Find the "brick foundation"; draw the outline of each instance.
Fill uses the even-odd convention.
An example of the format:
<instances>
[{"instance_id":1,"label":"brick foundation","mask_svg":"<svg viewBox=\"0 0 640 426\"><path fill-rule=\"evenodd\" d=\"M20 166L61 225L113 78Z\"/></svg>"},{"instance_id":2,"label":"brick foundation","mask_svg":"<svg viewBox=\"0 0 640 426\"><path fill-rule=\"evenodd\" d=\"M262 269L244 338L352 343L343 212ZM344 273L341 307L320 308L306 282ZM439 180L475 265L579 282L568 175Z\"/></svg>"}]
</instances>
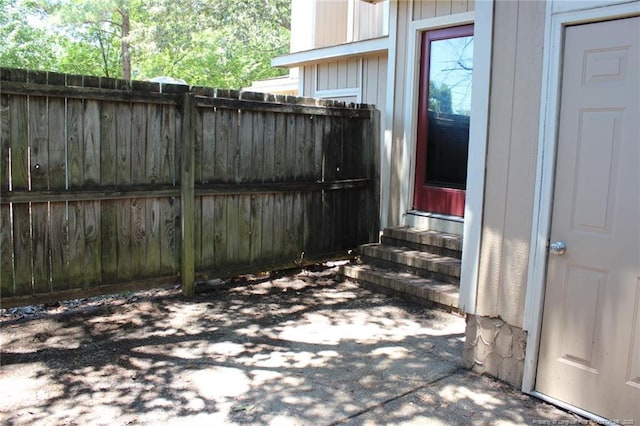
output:
<instances>
[{"instance_id":1,"label":"brick foundation","mask_svg":"<svg viewBox=\"0 0 640 426\"><path fill-rule=\"evenodd\" d=\"M524 369L524 362L526 342L526 332L519 328L508 324L500 319L478 316L467 314L466 327L466 335L463 359L465 367L479 373L488 374L519 388L521 387Z\"/></svg>"}]
</instances>

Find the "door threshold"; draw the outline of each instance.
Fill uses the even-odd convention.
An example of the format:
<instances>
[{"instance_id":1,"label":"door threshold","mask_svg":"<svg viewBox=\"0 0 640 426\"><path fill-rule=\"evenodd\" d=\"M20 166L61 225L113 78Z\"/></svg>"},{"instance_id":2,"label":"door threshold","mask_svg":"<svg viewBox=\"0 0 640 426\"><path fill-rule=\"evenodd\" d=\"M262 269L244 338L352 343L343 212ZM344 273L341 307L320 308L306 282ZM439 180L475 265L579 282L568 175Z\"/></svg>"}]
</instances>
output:
<instances>
[{"instance_id":1,"label":"door threshold","mask_svg":"<svg viewBox=\"0 0 640 426\"><path fill-rule=\"evenodd\" d=\"M404 218L404 225L424 229L428 229L436 231L458 235L463 235L464 227L464 218L462 217L412 210L405 213Z\"/></svg>"},{"instance_id":2,"label":"door threshold","mask_svg":"<svg viewBox=\"0 0 640 426\"><path fill-rule=\"evenodd\" d=\"M414 215L419 216L439 219L464 223L464 218L459 216L455 216L437 213L423 211L413 210L407 211L407 215Z\"/></svg>"},{"instance_id":3,"label":"door threshold","mask_svg":"<svg viewBox=\"0 0 640 426\"><path fill-rule=\"evenodd\" d=\"M580 408L567 403L534 390L526 393L536 398L544 401L565 410L578 415L587 419L603 425L613 425L611 426L619 425L620 419L612 419L610 420Z\"/></svg>"}]
</instances>

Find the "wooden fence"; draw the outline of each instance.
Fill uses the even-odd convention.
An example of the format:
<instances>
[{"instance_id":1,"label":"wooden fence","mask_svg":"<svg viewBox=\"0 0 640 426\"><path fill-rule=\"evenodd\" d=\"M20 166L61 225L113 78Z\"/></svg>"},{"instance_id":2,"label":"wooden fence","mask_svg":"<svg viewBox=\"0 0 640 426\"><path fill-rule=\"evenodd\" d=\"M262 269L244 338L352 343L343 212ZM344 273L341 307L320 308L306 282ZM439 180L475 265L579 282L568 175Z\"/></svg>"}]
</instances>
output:
<instances>
[{"instance_id":1,"label":"wooden fence","mask_svg":"<svg viewBox=\"0 0 640 426\"><path fill-rule=\"evenodd\" d=\"M150 83L5 69L0 69L0 286L2 307L144 288L166 282L182 281L185 294L192 294L194 280L291 267L310 259L319 259L378 239L378 112L366 105L348 106L337 102Z\"/></svg>"}]
</instances>

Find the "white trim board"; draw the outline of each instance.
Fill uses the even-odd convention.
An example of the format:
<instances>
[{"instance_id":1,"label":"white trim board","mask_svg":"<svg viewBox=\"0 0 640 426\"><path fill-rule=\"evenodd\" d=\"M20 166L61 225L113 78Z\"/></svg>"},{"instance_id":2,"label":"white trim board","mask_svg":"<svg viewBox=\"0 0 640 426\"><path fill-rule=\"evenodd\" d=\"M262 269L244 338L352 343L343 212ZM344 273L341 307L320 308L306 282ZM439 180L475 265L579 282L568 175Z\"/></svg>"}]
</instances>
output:
<instances>
[{"instance_id":1,"label":"white trim board","mask_svg":"<svg viewBox=\"0 0 640 426\"><path fill-rule=\"evenodd\" d=\"M474 68L472 90L472 110L470 128L469 158L463 239L460 294L460 306L462 310L472 314L476 312L476 298L484 197L484 187L490 86L493 19L493 0L481 0L476 2L475 11L415 21L411 23L408 33L408 56L405 98L402 169L403 173L400 200L400 211L403 215L403 222L407 220L407 212L411 209L414 185L417 123L417 109L419 90L420 52L421 32L431 30L474 23Z\"/></svg>"},{"instance_id":2,"label":"white trim board","mask_svg":"<svg viewBox=\"0 0 640 426\"><path fill-rule=\"evenodd\" d=\"M356 103L361 103L362 96L362 92L361 88L346 88L342 89L334 89L320 90L316 90L314 97L326 99L330 98L333 99L353 97L357 98L356 99Z\"/></svg>"},{"instance_id":3,"label":"white trim board","mask_svg":"<svg viewBox=\"0 0 640 426\"><path fill-rule=\"evenodd\" d=\"M381 115L381 123L383 130L383 138L380 144L380 153L379 157L380 169L380 232L388 226L391 166L391 158L393 138L393 120L395 104L395 86L398 28L398 1L389 0L389 26L387 68L386 97L385 108Z\"/></svg>"},{"instance_id":4,"label":"white trim board","mask_svg":"<svg viewBox=\"0 0 640 426\"><path fill-rule=\"evenodd\" d=\"M351 56L357 56L388 51L389 37L386 36L378 38L332 46L288 54L276 57L271 60L271 66L276 67L291 67L300 66L306 64L327 61L338 58L343 58Z\"/></svg>"},{"instance_id":5,"label":"white trim board","mask_svg":"<svg viewBox=\"0 0 640 426\"><path fill-rule=\"evenodd\" d=\"M640 15L640 2L609 2L614 4L604 7L602 2L594 3L594 9L583 10L584 2L575 2L576 11L567 10L569 4L563 4L562 13L553 13L558 8L556 4L564 2L556 0L548 3L546 8L542 86L541 92L537 166L529 267L528 269L523 328L527 333L527 338L522 391L540 396L535 390L535 385L544 303L547 255L547 246L551 225L555 164L555 154L557 147L556 134L559 116L564 30L568 25L587 23Z\"/></svg>"}]
</instances>

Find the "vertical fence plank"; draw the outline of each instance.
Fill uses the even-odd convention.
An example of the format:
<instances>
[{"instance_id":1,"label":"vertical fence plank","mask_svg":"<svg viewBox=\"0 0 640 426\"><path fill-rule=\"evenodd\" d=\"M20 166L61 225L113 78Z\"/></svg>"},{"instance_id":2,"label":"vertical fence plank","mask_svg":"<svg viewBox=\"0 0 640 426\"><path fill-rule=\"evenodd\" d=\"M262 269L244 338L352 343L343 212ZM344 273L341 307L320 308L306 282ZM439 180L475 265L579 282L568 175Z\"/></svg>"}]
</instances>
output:
<instances>
[{"instance_id":1,"label":"vertical fence plank","mask_svg":"<svg viewBox=\"0 0 640 426\"><path fill-rule=\"evenodd\" d=\"M3 190L9 190L9 154L11 143L10 134L11 136L10 105L10 98L6 95L0 95L0 188Z\"/></svg>"},{"instance_id":2,"label":"vertical fence plank","mask_svg":"<svg viewBox=\"0 0 640 426\"><path fill-rule=\"evenodd\" d=\"M0 205L0 297L9 297L15 295L14 281L13 276L13 245L11 229L10 205L6 204L7 205Z\"/></svg>"},{"instance_id":3,"label":"vertical fence plank","mask_svg":"<svg viewBox=\"0 0 640 426\"><path fill-rule=\"evenodd\" d=\"M293 196L293 204L292 209L294 229L293 236L293 253L296 260L303 260L305 255L304 240L304 218L306 214L304 207L305 207L304 200L304 195L297 191Z\"/></svg>"},{"instance_id":4,"label":"vertical fence plank","mask_svg":"<svg viewBox=\"0 0 640 426\"><path fill-rule=\"evenodd\" d=\"M130 222L131 220L131 269L134 277L137 278L143 277L143 271L145 270L146 254L145 250L146 246L145 242L146 236L146 223L145 208L146 204L144 199L139 198L131 199Z\"/></svg>"},{"instance_id":5,"label":"vertical fence plank","mask_svg":"<svg viewBox=\"0 0 640 426\"><path fill-rule=\"evenodd\" d=\"M250 111L241 111L238 113L239 121L238 137L239 157L239 175L237 181L240 182L245 182L255 180L255 175L253 173L253 126L254 124L253 119L255 114Z\"/></svg>"},{"instance_id":6,"label":"vertical fence plank","mask_svg":"<svg viewBox=\"0 0 640 426\"><path fill-rule=\"evenodd\" d=\"M15 295L13 277L13 248L11 214L11 207L8 205L0 205L0 296L9 297ZM9 190L9 154L11 143L10 98L6 95L0 95L0 188L3 190Z\"/></svg>"},{"instance_id":7,"label":"vertical fence plank","mask_svg":"<svg viewBox=\"0 0 640 426\"><path fill-rule=\"evenodd\" d=\"M196 238L201 241L200 245L201 261L202 267L209 269L213 268L215 264L215 238L216 226L215 207L216 197L208 196L201 197L201 235L196 234Z\"/></svg>"},{"instance_id":8,"label":"vertical fence plank","mask_svg":"<svg viewBox=\"0 0 640 426\"><path fill-rule=\"evenodd\" d=\"M135 184L142 184L149 183L147 179L146 172L147 158L146 160L147 146L146 148L147 141L146 108L144 104L133 103L132 107L131 142L131 182Z\"/></svg>"},{"instance_id":9,"label":"vertical fence plank","mask_svg":"<svg viewBox=\"0 0 640 426\"><path fill-rule=\"evenodd\" d=\"M117 182L117 170L118 166L117 149L117 129L115 120L115 116L117 108L112 102L103 102L99 105L100 109L99 151L100 153L99 161L100 165L100 183L103 185L115 185Z\"/></svg>"},{"instance_id":10,"label":"vertical fence plank","mask_svg":"<svg viewBox=\"0 0 640 426\"><path fill-rule=\"evenodd\" d=\"M84 100L80 99L68 99L67 112L67 168L69 188L75 188L80 187L84 182L84 149L83 145L84 123Z\"/></svg>"},{"instance_id":11,"label":"vertical fence plank","mask_svg":"<svg viewBox=\"0 0 640 426\"><path fill-rule=\"evenodd\" d=\"M254 112L253 115L251 142L252 151L251 156L251 171L249 174L249 179L254 182L264 182L265 152L267 148L266 135L266 130L267 122L265 113L258 112Z\"/></svg>"},{"instance_id":12,"label":"vertical fence plank","mask_svg":"<svg viewBox=\"0 0 640 426\"><path fill-rule=\"evenodd\" d=\"M61 190L66 188L66 149L65 128L66 124L65 109L65 99L61 98L49 97L48 102L48 139L49 187L50 189Z\"/></svg>"},{"instance_id":13,"label":"vertical fence plank","mask_svg":"<svg viewBox=\"0 0 640 426\"><path fill-rule=\"evenodd\" d=\"M147 124L146 143L146 151L145 155L146 165L146 172L145 183L161 183L160 175L161 173L161 162L163 153L162 144L163 140L161 134L161 125L162 121L161 106L159 105L150 104L147 107L146 126Z\"/></svg>"},{"instance_id":14,"label":"vertical fence plank","mask_svg":"<svg viewBox=\"0 0 640 426\"><path fill-rule=\"evenodd\" d=\"M11 175L12 186L14 190L25 190L29 188L28 173L28 123L27 119L28 115L27 100L26 96L13 96L10 100L10 108L11 112L10 117Z\"/></svg>"},{"instance_id":15,"label":"vertical fence plank","mask_svg":"<svg viewBox=\"0 0 640 426\"><path fill-rule=\"evenodd\" d=\"M64 190L67 186L67 161L66 147L67 143L66 134L67 123L66 110L66 99L59 97L48 97L48 134L49 150L48 154L49 166L49 188L53 190ZM69 288L69 281L67 277L69 273L69 236L67 218L67 202L50 202L49 207L49 227L48 231L50 244L50 273L51 291L55 292Z\"/></svg>"},{"instance_id":16,"label":"vertical fence plank","mask_svg":"<svg viewBox=\"0 0 640 426\"><path fill-rule=\"evenodd\" d=\"M196 155L196 163L200 165L201 174L195 176L199 183L207 183L215 180L215 169L216 161L215 157L216 141L216 115L213 109L210 108L202 110L200 114L194 112L194 117L202 117L201 122L201 151L200 156Z\"/></svg>"},{"instance_id":17,"label":"vertical fence plank","mask_svg":"<svg viewBox=\"0 0 640 426\"><path fill-rule=\"evenodd\" d=\"M67 175L69 188L80 188L84 183L84 99L67 99ZM83 202L69 202L68 208L69 274L68 288L78 288L84 286L84 254L85 250L84 231L84 215L82 210Z\"/></svg>"},{"instance_id":18,"label":"vertical fence plank","mask_svg":"<svg viewBox=\"0 0 640 426\"><path fill-rule=\"evenodd\" d=\"M161 199L160 202L161 215L160 230L161 253L160 262L160 273L162 276L173 275L178 272L178 264L179 254L177 251L177 234L176 223L179 216L177 209L177 203L174 197Z\"/></svg>"},{"instance_id":19,"label":"vertical fence plank","mask_svg":"<svg viewBox=\"0 0 640 426\"><path fill-rule=\"evenodd\" d=\"M274 166L275 148L275 113L269 112L263 115L264 130L263 131L263 139L259 141L254 141L256 144L261 143L263 148L262 165L262 173L261 180L264 182L271 182L275 180Z\"/></svg>"},{"instance_id":20,"label":"vertical fence plank","mask_svg":"<svg viewBox=\"0 0 640 426\"><path fill-rule=\"evenodd\" d=\"M117 154L116 177L117 184L124 186L132 183L132 105L129 103L118 103L116 106L115 118L116 132L116 148Z\"/></svg>"},{"instance_id":21,"label":"vertical fence plank","mask_svg":"<svg viewBox=\"0 0 640 426\"><path fill-rule=\"evenodd\" d=\"M205 113L207 110L203 108L197 108L193 110L192 119L192 125L194 145L194 179L196 183L202 183L209 180L203 174L203 165L209 161L215 162L215 155L206 154L204 150L207 143L205 140L204 127ZM181 153L179 137L178 136L177 150L178 148L177 154ZM208 148L212 150L215 149L214 143L210 142L211 144ZM209 109L209 113L211 116L215 116L213 109ZM213 173L214 165L210 165L210 171ZM204 156L211 157L206 160ZM215 140L215 134L211 139ZM179 171L176 176L180 176Z\"/></svg>"},{"instance_id":22,"label":"vertical fence plank","mask_svg":"<svg viewBox=\"0 0 640 426\"><path fill-rule=\"evenodd\" d=\"M203 249L205 242L205 238L203 229L204 223L204 213L203 211L204 207L203 196L196 196L194 202L194 262L195 260L194 271L202 271L205 269L205 265L208 267L212 267L214 263L213 255L210 256L210 260L208 264L204 263L204 254ZM210 235L206 241L213 247L214 243L213 239L215 235ZM180 212L179 210L175 213L180 217Z\"/></svg>"},{"instance_id":23,"label":"vertical fence plank","mask_svg":"<svg viewBox=\"0 0 640 426\"><path fill-rule=\"evenodd\" d=\"M49 224L48 211L49 207L49 203L32 203L31 207L32 225L32 241L33 287L35 293L46 293L51 291L50 282L50 259L49 254L50 247L49 232L48 228Z\"/></svg>"},{"instance_id":24,"label":"vertical fence plank","mask_svg":"<svg viewBox=\"0 0 640 426\"><path fill-rule=\"evenodd\" d=\"M214 223L218 226L215 226L215 235L214 256L215 262L214 264L216 269L221 269L226 265L228 260L227 255L227 232L228 228L227 223L226 197L222 196L213 198L214 204Z\"/></svg>"},{"instance_id":25,"label":"vertical fence plank","mask_svg":"<svg viewBox=\"0 0 640 426\"><path fill-rule=\"evenodd\" d=\"M84 286L85 262L85 230L84 223L83 202L69 202L68 207L69 247L69 288L78 288Z\"/></svg>"},{"instance_id":26,"label":"vertical fence plank","mask_svg":"<svg viewBox=\"0 0 640 426\"><path fill-rule=\"evenodd\" d=\"M228 182L232 180L229 176L233 173L233 169L230 165L229 157L230 143L229 141L230 123L232 116L230 111L225 109L218 109L215 113L216 117L215 140L215 163L213 173L214 181L219 182Z\"/></svg>"},{"instance_id":27,"label":"vertical fence plank","mask_svg":"<svg viewBox=\"0 0 640 426\"><path fill-rule=\"evenodd\" d=\"M286 118L285 137L286 135L285 142L286 145L285 150L284 164L285 172L285 178L289 180L296 180L297 166L296 162L297 160L298 146L296 138L296 116L290 113Z\"/></svg>"},{"instance_id":28,"label":"vertical fence plank","mask_svg":"<svg viewBox=\"0 0 640 426\"><path fill-rule=\"evenodd\" d=\"M283 215L285 223L285 246L283 254L287 262L297 258L296 235L297 228L296 223L297 221L295 215L297 213L295 210L295 193L285 194L283 204Z\"/></svg>"},{"instance_id":29,"label":"vertical fence plank","mask_svg":"<svg viewBox=\"0 0 640 426\"><path fill-rule=\"evenodd\" d=\"M255 265L261 263L263 251L262 242L262 237L263 229L262 225L263 195L250 195L250 254L250 264Z\"/></svg>"},{"instance_id":30,"label":"vertical fence plank","mask_svg":"<svg viewBox=\"0 0 640 426\"><path fill-rule=\"evenodd\" d=\"M287 230L287 224L288 218L285 211L285 203L284 201L285 195L280 193L281 194L274 194L274 201L272 210L273 218L273 226L271 235L273 240L273 260L283 257L287 247L286 242L288 239Z\"/></svg>"},{"instance_id":31,"label":"vertical fence plank","mask_svg":"<svg viewBox=\"0 0 640 426\"><path fill-rule=\"evenodd\" d=\"M141 273L145 278L159 275L161 252L159 229L160 214L159 209L159 203L157 198L148 198L141 201L141 205L144 204L144 225L145 223L144 246L145 259L142 265ZM160 159L162 151L161 124L161 106L149 103L146 107L146 139L146 151L144 155L146 175L145 176L145 183L150 184L160 183Z\"/></svg>"},{"instance_id":32,"label":"vertical fence plank","mask_svg":"<svg viewBox=\"0 0 640 426\"><path fill-rule=\"evenodd\" d=\"M117 249L118 253L117 260L118 274L121 280L130 280L136 276L132 267L132 259L133 255L132 244L133 239L132 230L132 201L129 199L119 201L117 205L117 240L118 244Z\"/></svg>"},{"instance_id":33,"label":"vertical fence plank","mask_svg":"<svg viewBox=\"0 0 640 426\"><path fill-rule=\"evenodd\" d=\"M281 113L276 114L275 130L274 175L274 181L281 181L285 179L286 173L286 162L287 160L286 153L287 137L286 139L287 125L286 116Z\"/></svg>"},{"instance_id":34,"label":"vertical fence plank","mask_svg":"<svg viewBox=\"0 0 640 426\"><path fill-rule=\"evenodd\" d=\"M101 162L100 123L101 119L100 110L100 102L88 99L85 103L84 120L83 147L84 155L83 184L90 186L99 186L101 175Z\"/></svg>"},{"instance_id":35,"label":"vertical fence plank","mask_svg":"<svg viewBox=\"0 0 640 426\"><path fill-rule=\"evenodd\" d=\"M12 96L10 100L10 135L11 157L11 182L14 190L29 190L28 165L28 117L27 98L23 96ZM15 292L20 295L27 295L32 293L32 259L30 217L30 206L26 204L15 204L12 209L13 213L14 274Z\"/></svg>"},{"instance_id":36,"label":"vertical fence plank","mask_svg":"<svg viewBox=\"0 0 640 426\"><path fill-rule=\"evenodd\" d=\"M116 183L120 186L127 187L132 181L132 107L131 103L119 103L115 105L116 147ZM116 249L117 253L117 271L119 279L126 281L134 278L135 274L132 268L132 242L133 238L131 228L132 208L131 199L123 199L116 202L116 236L117 245Z\"/></svg>"},{"instance_id":37,"label":"vertical fence plank","mask_svg":"<svg viewBox=\"0 0 640 426\"><path fill-rule=\"evenodd\" d=\"M13 209L14 213L13 222L14 262L14 271L15 289L17 294L24 295L32 294L33 289L32 282L32 236L30 226L30 206L27 204L16 204Z\"/></svg>"},{"instance_id":38,"label":"vertical fence plank","mask_svg":"<svg viewBox=\"0 0 640 426\"><path fill-rule=\"evenodd\" d=\"M82 206L84 217L84 257L85 261L84 264L85 286L91 286L98 285L102 283L101 250L101 231L100 227L101 205L101 201L85 201Z\"/></svg>"},{"instance_id":39,"label":"vertical fence plank","mask_svg":"<svg viewBox=\"0 0 640 426\"><path fill-rule=\"evenodd\" d=\"M239 127L240 111L233 109L235 110L228 110L229 114L228 141L228 163L231 168L228 172L229 182L241 182L241 168L240 164L241 158L241 154L239 136Z\"/></svg>"},{"instance_id":40,"label":"vertical fence plank","mask_svg":"<svg viewBox=\"0 0 640 426\"><path fill-rule=\"evenodd\" d=\"M303 180L306 178L306 165L307 157L305 136L308 120L307 115L299 114L295 116L295 129L294 133L295 154L296 158L295 163L295 178Z\"/></svg>"},{"instance_id":41,"label":"vertical fence plank","mask_svg":"<svg viewBox=\"0 0 640 426\"><path fill-rule=\"evenodd\" d=\"M100 224L101 246L100 252L101 258L102 276L106 282L113 282L117 281L119 277L118 262L118 235L117 231L118 213L118 206L121 200L104 200L99 204L101 205Z\"/></svg>"},{"instance_id":42,"label":"vertical fence plank","mask_svg":"<svg viewBox=\"0 0 640 426\"><path fill-rule=\"evenodd\" d=\"M101 125L100 102L88 99L85 103L83 140L84 154L83 183L85 187L99 186L101 182ZM84 258L85 276L84 282L85 286L99 285L102 280L101 229L101 201L86 201L81 204L83 209L84 219Z\"/></svg>"},{"instance_id":43,"label":"vertical fence plank","mask_svg":"<svg viewBox=\"0 0 640 426\"><path fill-rule=\"evenodd\" d=\"M238 196L234 195L224 196L226 212L227 255L227 262L230 264L235 264L239 262L240 235L239 233L240 213Z\"/></svg>"},{"instance_id":44,"label":"vertical fence plank","mask_svg":"<svg viewBox=\"0 0 640 426\"><path fill-rule=\"evenodd\" d=\"M195 108L192 96L186 93L183 97L183 122L181 142L182 146L181 159L181 239L181 268L182 292L186 297L190 297L194 295L195 278L194 225L193 221L195 204L195 178L194 173L195 161L194 140L193 136L194 132L192 118L195 113Z\"/></svg>"},{"instance_id":45,"label":"vertical fence plank","mask_svg":"<svg viewBox=\"0 0 640 426\"><path fill-rule=\"evenodd\" d=\"M48 115L47 98L38 96L30 96L28 108L29 116L28 122L29 130L28 136L30 157L30 171L31 189L35 191L49 189ZM50 291L49 278L49 234L47 229L48 223L48 203L31 203L31 210L33 283L34 293L45 293Z\"/></svg>"},{"instance_id":46,"label":"vertical fence plank","mask_svg":"<svg viewBox=\"0 0 640 426\"><path fill-rule=\"evenodd\" d=\"M238 225L236 238L238 242L237 255L237 264L246 265L250 264L251 256L251 197L248 195L241 195L236 197L237 199L237 209Z\"/></svg>"},{"instance_id":47,"label":"vertical fence plank","mask_svg":"<svg viewBox=\"0 0 640 426\"><path fill-rule=\"evenodd\" d=\"M40 97L30 96L28 105L29 115L28 128L29 126L28 139L30 154L30 172L31 186L33 190L37 190L48 189L48 170L49 166L48 155L48 130L47 99L44 97Z\"/></svg>"},{"instance_id":48,"label":"vertical fence plank","mask_svg":"<svg viewBox=\"0 0 640 426\"><path fill-rule=\"evenodd\" d=\"M262 197L263 201L262 203L261 222L261 260L266 263L270 261L274 258L274 194L266 194Z\"/></svg>"},{"instance_id":49,"label":"vertical fence plank","mask_svg":"<svg viewBox=\"0 0 640 426\"><path fill-rule=\"evenodd\" d=\"M52 291L64 290L69 288L69 282L68 278L69 272L69 227L67 221L67 202L53 203L50 203L50 227L49 227L51 246L51 279Z\"/></svg>"},{"instance_id":50,"label":"vertical fence plank","mask_svg":"<svg viewBox=\"0 0 640 426\"><path fill-rule=\"evenodd\" d=\"M117 106L110 102L102 102L100 107L100 184L111 186L117 184L118 165L116 116ZM118 240L117 229L118 205L121 200L102 200L101 205L100 225L101 245L101 258L102 276L106 282L115 282L119 279L118 266Z\"/></svg>"},{"instance_id":51,"label":"vertical fence plank","mask_svg":"<svg viewBox=\"0 0 640 426\"><path fill-rule=\"evenodd\" d=\"M168 105L162 105L161 138L161 148L160 171L160 181L165 184L175 184L177 180L176 167L176 112L175 107Z\"/></svg>"},{"instance_id":52,"label":"vertical fence plank","mask_svg":"<svg viewBox=\"0 0 640 426\"><path fill-rule=\"evenodd\" d=\"M161 247L160 224L161 220L160 205L160 200L154 197L145 200L146 207L145 211L146 215L145 222L146 226L145 243L145 260L143 268L143 276L150 277L159 276L160 271L161 253ZM191 215L190 221L193 220Z\"/></svg>"}]
</instances>

